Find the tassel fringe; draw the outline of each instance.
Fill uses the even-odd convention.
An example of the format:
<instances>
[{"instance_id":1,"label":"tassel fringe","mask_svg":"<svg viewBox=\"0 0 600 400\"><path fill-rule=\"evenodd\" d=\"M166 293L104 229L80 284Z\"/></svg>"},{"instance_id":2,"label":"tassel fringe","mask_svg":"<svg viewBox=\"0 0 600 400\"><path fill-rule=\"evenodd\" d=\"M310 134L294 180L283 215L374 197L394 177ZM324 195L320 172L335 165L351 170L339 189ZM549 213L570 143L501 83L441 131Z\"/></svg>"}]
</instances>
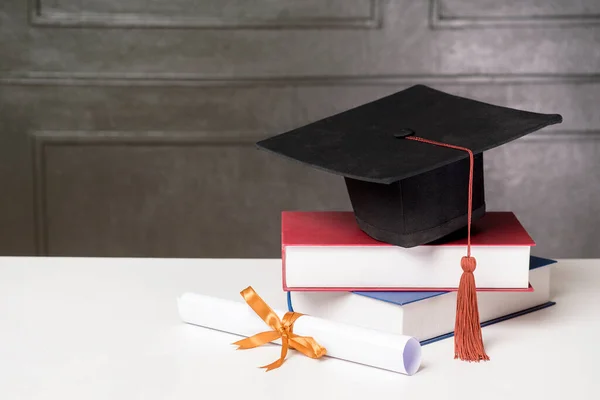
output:
<instances>
[{"instance_id":1,"label":"tassel fringe","mask_svg":"<svg viewBox=\"0 0 600 400\"><path fill-rule=\"evenodd\" d=\"M473 273L476 267L476 260L472 257L464 257L460 260L463 271L458 288L455 329L455 359L472 362L487 361L490 359L485 351L482 336L477 301L477 295L474 275Z\"/></svg>"}]
</instances>

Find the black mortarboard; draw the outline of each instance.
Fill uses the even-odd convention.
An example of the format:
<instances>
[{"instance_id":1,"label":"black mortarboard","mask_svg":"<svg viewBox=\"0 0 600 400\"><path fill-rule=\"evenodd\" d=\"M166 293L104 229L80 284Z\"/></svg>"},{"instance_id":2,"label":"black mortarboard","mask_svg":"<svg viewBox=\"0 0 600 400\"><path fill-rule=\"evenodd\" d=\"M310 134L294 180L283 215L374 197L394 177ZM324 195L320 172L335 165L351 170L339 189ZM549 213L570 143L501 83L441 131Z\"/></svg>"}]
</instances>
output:
<instances>
[{"instance_id":1,"label":"black mortarboard","mask_svg":"<svg viewBox=\"0 0 600 400\"><path fill-rule=\"evenodd\" d=\"M377 240L404 247L411 247L432 242L467 226L469 173L470 160L467 152L406 139L411 136L471 149L474 155L474 168L472 180L472 219L477 219L485 213L483 165L483 152L545 127L563 121L559 114L542 114L493 105L449 94L421 85L417 85L391 95L258 142L258 147L277 154L344 177L356 220L362 230Z\"/></svg>"}]
</instances>

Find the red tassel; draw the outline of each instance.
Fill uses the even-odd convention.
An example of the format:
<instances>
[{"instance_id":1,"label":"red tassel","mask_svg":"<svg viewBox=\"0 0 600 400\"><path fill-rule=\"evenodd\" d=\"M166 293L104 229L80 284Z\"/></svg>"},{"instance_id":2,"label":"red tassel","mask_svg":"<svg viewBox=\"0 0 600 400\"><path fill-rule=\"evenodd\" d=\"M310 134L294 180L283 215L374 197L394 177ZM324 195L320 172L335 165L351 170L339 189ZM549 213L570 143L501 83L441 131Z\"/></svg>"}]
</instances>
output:
<instances>
[{"instance_id":1,"label":"red tassel","mask_svg":"<svg viewBox=\"0 0 600 400\"><path fill-rule=\"evenodd\" d=\"M466 256L461 258L461 266L463 271L458 288L455 329L455 358L465 361L476 362L489 360L484 348L481 330L478 308L476 287L473 273L476 267L476 261L474 257Z\"/></svg>"},{"instance_id":2,"label":"red tassel","mask_svg":"<svg viewBox=\"0 0 600 400\"><path fill-rule=\"evenodd\" d=\"M464 147L447 144L409 135L407 139L468 152L470 161L468 195L468 218L467 225L468 229L467 238L467 256L461 258L461 265L463 272L459 284L457 296L457 303L455 325L455 359L458 358L464 361L476 362L489 360L484 348L480 323L477 300L477 294L474 275L473 273L476 268L476 261L474 257L471 257L471 231L472 209L472 196L473 180L474 158L472 151Z\"/></svg>"}]
</instances>

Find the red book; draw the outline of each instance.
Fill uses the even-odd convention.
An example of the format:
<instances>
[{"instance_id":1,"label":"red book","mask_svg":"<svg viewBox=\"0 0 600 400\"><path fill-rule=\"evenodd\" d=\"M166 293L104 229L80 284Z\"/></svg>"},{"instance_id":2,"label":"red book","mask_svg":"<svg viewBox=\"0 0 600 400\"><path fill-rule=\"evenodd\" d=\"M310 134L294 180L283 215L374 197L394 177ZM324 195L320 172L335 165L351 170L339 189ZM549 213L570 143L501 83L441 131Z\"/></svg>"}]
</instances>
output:
<instances>
[{"instance_id":1,"label":"red book","mask_svg":"<svg viewBox=\"0 0 600 400\"><path fill-rule=\"evenodd\" d=\"M443 241L411 248L404 248L375 240L359 229L352 212L313 212L291 211L282 213L282 248L283 286L285 291L401 291L406 290L431 291L448 291L457 290L462 272L460 265L461 256L466 255L466 236L455 239L449 238ZM477 268L474 272L477 290L531 290L529 283L529 259L531 247L536 244L512 212L489 212L471 226L471 251L477 262Z\"/></svg>"}]
</instances>

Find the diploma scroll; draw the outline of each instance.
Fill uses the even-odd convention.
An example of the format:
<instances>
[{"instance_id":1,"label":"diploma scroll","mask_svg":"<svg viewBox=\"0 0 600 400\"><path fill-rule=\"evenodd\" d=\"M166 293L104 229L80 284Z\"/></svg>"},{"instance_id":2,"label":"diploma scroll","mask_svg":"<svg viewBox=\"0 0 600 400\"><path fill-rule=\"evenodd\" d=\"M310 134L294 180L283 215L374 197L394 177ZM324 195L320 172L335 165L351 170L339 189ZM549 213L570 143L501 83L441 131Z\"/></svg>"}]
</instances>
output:
<instances>
[{"instance_id":1,"label":"diploma scroll","mask_svg":"<svg viewBox=\"0 0 600 400\"><path fill-rule=\"evenodd\" d=\"M303 315L295 321L293 332L298 335L312 337L327 350L327 356L408 375L412 375L418 371L421 363L421 347L419 341L412 337L372 330L313 317L308 315ZM247 304L193 293L185 293L178 300L179 315L183 322L191 324L247 337L270 329L265 323ZM283 318L285 311L274 310L279 318ZM281 344L279 339L271 343Z\"/></svg>"}]
</instances>

